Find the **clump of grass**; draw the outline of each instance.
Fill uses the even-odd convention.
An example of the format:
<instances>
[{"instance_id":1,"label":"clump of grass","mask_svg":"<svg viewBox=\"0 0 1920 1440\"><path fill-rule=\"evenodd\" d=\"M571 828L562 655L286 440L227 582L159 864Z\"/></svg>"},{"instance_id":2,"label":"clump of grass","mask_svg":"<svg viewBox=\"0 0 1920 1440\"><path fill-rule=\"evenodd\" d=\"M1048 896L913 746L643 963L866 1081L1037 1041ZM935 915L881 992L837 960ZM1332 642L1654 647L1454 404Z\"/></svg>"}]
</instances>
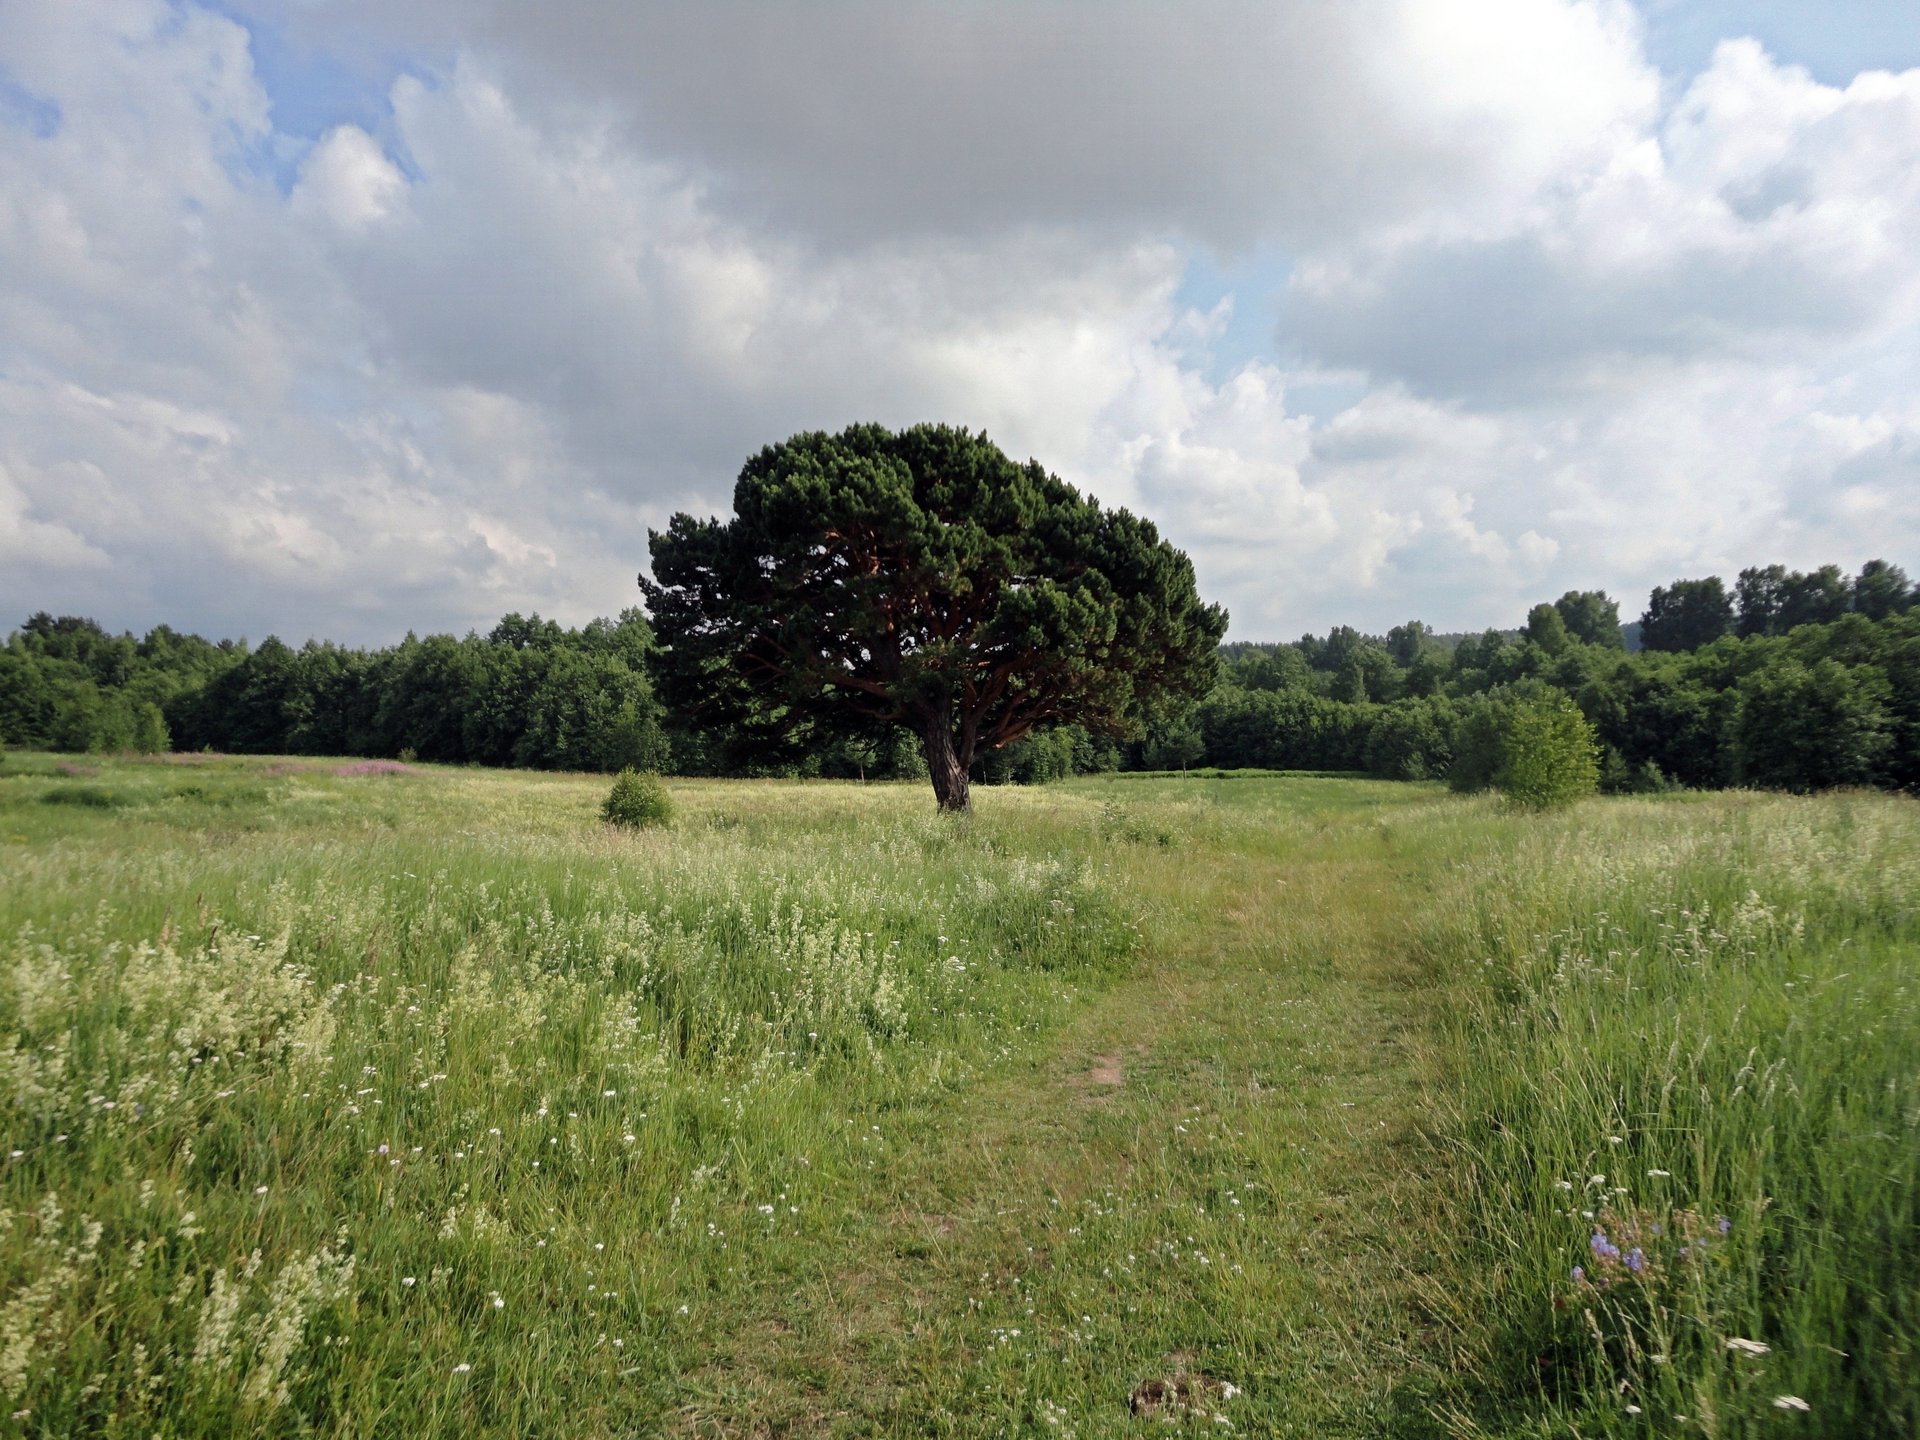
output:
<instances>
[{"instance_id":1,"label":"clump of grass","mask_svg":"<svg viewBox=\"0 0 1920 1440\"><path fill-rule=\"evenodd\" d=\"M129 803L127 797L104 787L88 785L71 785L49 791L40 797L43 804L59 805L98 809L119 808Z\"/></svg>"},{"instance_id":2,"label":"clump of grass","mask_svg":"<svg viewBox=\"0 0 1920 1440\"><path fill-rule=\"evenodd\" d=\"M640 828L666 825L672 820L672 802L664 784L657 774L626 767L619 773L601 809L602 820L619 827Z\"/></svg>"}]
</instances>

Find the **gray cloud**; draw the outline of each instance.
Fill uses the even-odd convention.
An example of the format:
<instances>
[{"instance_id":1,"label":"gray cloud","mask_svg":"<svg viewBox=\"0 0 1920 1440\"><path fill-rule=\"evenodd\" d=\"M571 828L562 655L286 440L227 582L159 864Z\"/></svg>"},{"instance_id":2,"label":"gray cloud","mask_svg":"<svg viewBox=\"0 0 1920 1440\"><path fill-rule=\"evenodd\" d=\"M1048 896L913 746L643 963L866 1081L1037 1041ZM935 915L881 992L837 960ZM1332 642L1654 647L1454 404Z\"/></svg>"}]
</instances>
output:
<instances>
[{"instance_id":1,"label":"gray cloud","mask_svg":"<svg viewBox=\"0 0 1920 1440\"><path fill-rule=\"evenodd\" d=\"M1248 637L1419 617L1477 629L1571 585L1607 584L1633 607L1648 584L1751 562L1914 557L1920 403L1914 400L1920 77L1875 77L1837 91L1735 46L1662 117L1629 10L1555 0L1211 10L1182 27L1163 8L1034 7L736 8L408 6L405 33L343 3L288 14L320 44L423 45L430 62L396 80L379 135L343 124L305 150L277 131L239 24L148 0L19 7L0 36L0 61L60 122L0 120L0 484L0 613L69 608L115 623L379 641L532 608L576 621L632 603L647 530L677 508L723 508L742 458L793 429L940 418L965 423L1162 523ZM1221 323L1178 299L1195 244L1288 244L1298 258L1275 360L1212 369L1206 349Z\"/></svg>"},{"instance_id":2,"label":"gray cloud","mask_svg":"<svg viewBox=\"0 0 1920 1440\"><path fill-rule=\"evenodd\" d=\"M560 0L534 8L504 0L420 0L403 8L361 0L268 4L264 10L321 42L349 28L396 43L480 54L524 103L564 118L592 109L617 118L635 143L700 177L725 213L843 243L934 234L980 235L1029 225L1160 231L1236 248L1277 237L1292 243L1334 237L1434 207L1509 202L1561 167L1597 153L1616 131L1652 117L1659 81L1638 54L1638 18L1625 3L1536 3L1532 0L1355 0L1341 5L1224 0L1169 6L1137 0L1059 0L1014 6L991 0L718 1L690 6L671 0Z\"/></svg>"}]
</instances>

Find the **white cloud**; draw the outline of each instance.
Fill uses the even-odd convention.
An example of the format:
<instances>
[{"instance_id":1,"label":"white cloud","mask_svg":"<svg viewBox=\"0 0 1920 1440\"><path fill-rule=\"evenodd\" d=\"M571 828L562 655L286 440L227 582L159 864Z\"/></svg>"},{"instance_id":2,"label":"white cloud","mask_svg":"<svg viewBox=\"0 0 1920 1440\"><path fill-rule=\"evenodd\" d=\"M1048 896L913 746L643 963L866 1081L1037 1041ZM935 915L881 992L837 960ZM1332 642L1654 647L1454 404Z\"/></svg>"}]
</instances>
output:
<instances>
[{"instance_id":1,"label":"white cloud","mask_svg":"<svg viewBox=\"0 0 1920 1440\"><path fill-rule=\"evenodd\" d=\"M1648 584L1766 560L1914 559L1920 452L1920 72L1829 87L1734 44L1664 112L1629 7L1545 0L1278 7L754 7L751 26L725 7L422 7L401 18L448 51L392 83L390 125L336 124L303 152L276 131L240 25L190 5L20 6L0 38L0 63L60 115L45 139L12 129L0 146L0 560L0 606L92 610L111 623L376 640L536 608L576 621L633 603L646 530L677 508L722 509L746 454L799 428L940 419L984 427L1009 449L1161 522L1247 637L1420 616L1450 628L1516 622L1532 599L1604 583L1634 609ZM1190 309L1179 297L1195 237L1224 246L1286 243L1298 255L1276 357L1213 370L1208 352L1255 295ZM295 16L338 43L350 5Z\"/></svg>"},{"instance_id":2,"label":"white cloud","mask_svg":"<svg viewBox=\"0 0 1920 1440\"><path fill-rule=\"evenodd\" d=\"M357 126L345 125L330 131L308 155L291 198L296 211L308 210L348 231L361 231L388 216L405 191L405 179L371 136Z\"/></svg>"}]
</instances>

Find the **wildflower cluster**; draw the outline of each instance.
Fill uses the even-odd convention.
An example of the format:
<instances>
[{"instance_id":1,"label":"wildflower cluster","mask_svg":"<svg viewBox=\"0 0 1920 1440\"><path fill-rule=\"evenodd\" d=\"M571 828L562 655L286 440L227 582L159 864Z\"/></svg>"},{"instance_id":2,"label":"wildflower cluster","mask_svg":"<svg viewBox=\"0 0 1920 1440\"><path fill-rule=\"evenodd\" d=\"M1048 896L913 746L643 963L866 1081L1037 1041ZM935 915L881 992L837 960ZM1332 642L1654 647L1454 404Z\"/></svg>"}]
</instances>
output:
<instances>
[{"instance_id":1,"label":"wildflower cluster","mask_svg":"<svg viewBox=\"0 0 1920 1440\"><path fill-rule=\"evenodd\" d=\"M1690 1207L1657 1211L1637 1206L1621 1210L1608 1203L1593 1215L1587 1262L1573 1266L1570 1276L1576 1286L1590 1293L1630 1284L1656 1290L1673 1282L1682 1267L1704 1265L1716 1252L1716 1246L1730 1234L1733 1223L1723 1215L1708 1221Z\"/></svg>"}]
</instances>

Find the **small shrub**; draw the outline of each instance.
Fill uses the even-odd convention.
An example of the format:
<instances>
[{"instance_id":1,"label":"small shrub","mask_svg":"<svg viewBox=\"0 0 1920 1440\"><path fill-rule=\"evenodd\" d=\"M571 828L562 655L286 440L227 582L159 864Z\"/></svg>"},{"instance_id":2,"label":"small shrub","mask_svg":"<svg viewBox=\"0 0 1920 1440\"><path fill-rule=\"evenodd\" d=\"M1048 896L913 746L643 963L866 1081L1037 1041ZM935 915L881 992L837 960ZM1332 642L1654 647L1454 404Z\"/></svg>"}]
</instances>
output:
<instances>
[{"instance_id":1,"label":"small shrub","mask_svg":"<svg viewBox=\"0 0 1920 1440\"><path fill-rule=\"evenodd\" d=\"M143 702L134 709L130 748L136 753L146 755L165 753L171 749L171 737L161 709L151 702Z\"/></svg>"},{"instance_id":2,"label":"small shrub","mask_svg":"<svg viewBox=\"0 0 1920 1440\"><path fill-rule=\"evenodd\" d=\"M602 818L610 824L628 827L643 827L668 824L671 819L671 802L665 786L657 774L628 767L620 772L602 808Z\"/></svg>"},{"instance_id":3,"label":"small shrub","mask_svg":"<svg viewBox=\"0 0 1920 1440\"><path fill-rule=\"evenodd\" d=\"M1565 805L1595 792L1600 777L1594 731L1577 707L1565 697L1541 696L1516 704L1508 715L1502 742L1503 758L1494 785L1524 807L1543 810Z\"/></svg>"}]
</instances>

